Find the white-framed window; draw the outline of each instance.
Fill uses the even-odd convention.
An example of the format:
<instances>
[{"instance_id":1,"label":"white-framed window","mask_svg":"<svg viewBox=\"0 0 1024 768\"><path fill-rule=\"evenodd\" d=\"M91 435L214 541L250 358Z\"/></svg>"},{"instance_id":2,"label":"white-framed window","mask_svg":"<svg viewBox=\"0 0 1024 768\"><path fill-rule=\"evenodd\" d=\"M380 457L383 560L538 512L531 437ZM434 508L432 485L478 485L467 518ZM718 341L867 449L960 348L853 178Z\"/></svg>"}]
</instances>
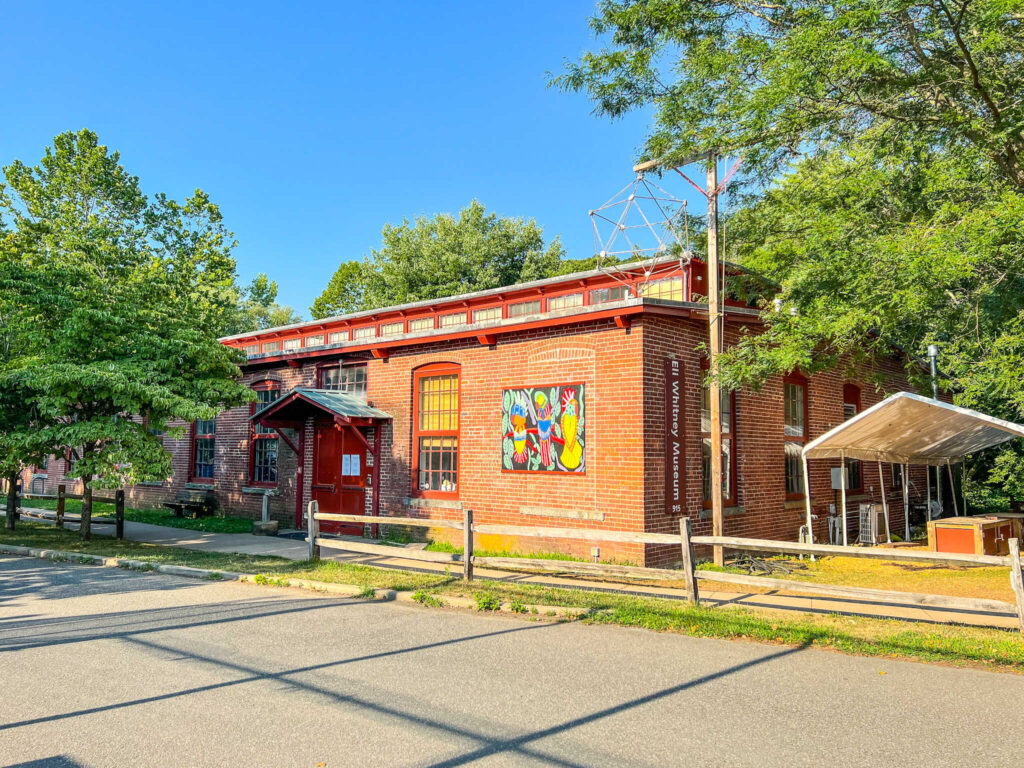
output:
<instances>
[{"instance_id":1,"label":"white-framed window","mask_svg":"<svg viewBox=\"0 0 1024 768\"><path fill-rule=\"evenodd\" d=\"M243 350L247 356L253 356L259 354L260 348L259 344L250 344L244 346Z\"/></svg>"},{"instance_id":2,"label":"white-framed window","mask_svg":"<svg viewBox=\"0 0 1024 768\"><path fill-rule=\"evenodd\" d=\"M473 324L477 324L499 322L502 318L502 311L501 307L490 307L474 310L472 313L472 320Z\"/></svg>"},{"instance_id":3,"label":"white-framed window","mask_svg":"<svg viewBox=\"0 0 1024 768\"><path fill-rule=\"evenodd\" d=\"M466 324L466 312L460 312L458 313L445 314L439 316L439 327L452 327Z\"/></svg>"},{"instance_id":4,"label":"white-framed window","mask_svg":"<svg viewBox=\"0 0 1024 768\"><path fill-rule=\"evenodd\" d=\"M286 350L290 350L299 349L301 346L301 338L297 337L284 340L282 349Z\"/></svg>"},{"instance_id":5,"label":"white-framed window","mask_svg":"<svg viewBox=\"0 0 1024 768\"><path fill-rule=\"evenodd\" d=\"M365 400L367 383L367 368L365 364L353 364L321 368L321 387L325 389L334 390L355 396Z\"/></svg>"},{"instance_id":6,"label":"white-framed window","mask_svg":"<svg viewBox=\"0 0 1024 768\"><path fill-rule=\"evenodd\" d=\"M549 311L561 310L575 307L582 306L583 302L583 293L574 293L570 294L552 297L547 300L547 307Z\"/></svg>"},{"instance_id":7,"label":"white-framed window","mask_svg":"<svg viewBox=\"0 0 1024 768\"><path fill-rule=\"evenodd\" d=\"M349 331L341 331L331 332L328 337L328 343L333 344L345 342L349 340Z\"/></svg>"},{"instance_id":8,"label":"white-framed window","mask_svg":"<svg viewBox=\"0 0 1024 768\"><path fill-rule=\"evenodd\" d=\"M404 327L404 322L399 321L397 322L393 322L380 325L379 333L380 337L401 335L405 332Z\"/></svg>"},{"instance_id":9,"label":"white-framed window","mask_svg":"<svg viewBox=\"0 0 1024 768\"><path fill-rule=\"evenodd\" d=\"M373 338L376 336L376 326L365 326L358 328L352 330L352 340L358 340Z\"/></svg>"},{"instance_id":10,"label":"white-framed window","mask_svg":"<svg viewBox=\"0 0 1024 768\"><path fill-rule=\"evenodd\" d=\"M508 317L511 318L540 313L540 300L531 300L509 304L508 307Z\"/></svg>"},{"instance_id":11,"label":"white-framed window","mask_svg":"<svg viewBox=\"0 0 1024 768\"><path fill-rule=\"evenodd\" d=\"M631 292L628 286L622 285L610 287L611 288L594 289L590 291L590 300L591 304L603 303L622 300L631 297Z\"/></svg>"},{"instance_id":12,"label":"white-framed window","mask_svg":"<svg viewBox=\"0 0 1024 768\"><path fill-rule=\"evenodd\" d=\"M304 347L309 347L320 346L324 344L324 334L316 334L314 335L310 335L305 337L304 342Z\"/></svg>"},{"instance_id":13,"label":"white-framed window","mask_svg":"<svg viewBox=\"0 0 1024 768\"><path fill-rule=\"evenodd\" d=\"M264 342L262 345L262 352L265 353L277 352L280 348L280 341L271 341L269 342Z\"/></svg>"},{"instance_id":14,"label":"white-framed window","mask_svg":"<svg viewBox=\"0 0 1024 768\"><path fill-rule=\"evenodd\" d=\"M410 333L417 332L421 332L427 330L432 330L434 327L434 317L424 317L410 320L408 324L409 330Z\"/></svg>"},{"instance_id":15,"label":"white-framed window","mask_svg":"<svg viewBox=\"0 0 1024 768\"><path fill-rule=\"evenodd\" d=\"M642 295L646 298L651 298L675 301L684 301L683 288L683 278L680 274L679 276L665 278L648 283L642 290Z\"/></svg>"}]
</instances>

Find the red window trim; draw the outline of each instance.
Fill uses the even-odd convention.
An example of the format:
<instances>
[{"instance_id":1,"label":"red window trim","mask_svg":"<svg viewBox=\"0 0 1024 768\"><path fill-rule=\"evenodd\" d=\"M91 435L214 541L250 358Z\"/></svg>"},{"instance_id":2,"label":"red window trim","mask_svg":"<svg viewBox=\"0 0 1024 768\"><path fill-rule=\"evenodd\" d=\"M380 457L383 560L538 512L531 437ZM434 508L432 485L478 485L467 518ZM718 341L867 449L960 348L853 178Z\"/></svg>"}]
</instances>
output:
<instances>
[{"instance_id":1,"label":"red window trim","mask_svg":"<svg viewBox=\"0 0 1024 768\"><path fill-rule=\"evenodd\" d=\"M455 468L458 477L460 470L459 456L462 448L460 436L461 422L461 413L459 419L459 428L455 430L420 430L419 425L420 380L425 377L452 375L459 377L459 405L456 413L461 412L461 366L455 363L432 363L413 370L412 395L413 402L412 413L412 443L411 448L412 458L411 463L412 471L411 484L413 497L458 500L459 491L450 492L419 489L419 441L421 436L455 437L459 443L455 458ZM457 481L457 488L461 486L461 477Z\"/></svg>"},{"instance_id":2,"label":"red window trim","mask_svg":"<svg viewBox=\"0 0 1024 768\"><path fill-rule=\"evenodd\" d=\"M723 493L723 507L729 507L738 505L738 447L736 428L737 421L736 402L736 393L733 389L730 393L731 422L728 436L732 444L732 448L730 456L730 487L727 493ZM701 396L703 401L703 378L709 370L709 362L703 358L701 368L702 383L701 390ZM711 501L702 501L702 508L711 509L713 505ZM700 437L702 444L706 433L700 431ZM701 445L701 457L702 455L703 445Z\"/></svg>"},{"instance_id":3,"label":"red window trim","mask_svg":"<svg viewBox=\"0 0 1024 768\"><path fill-rule=\"evenodd\" d=\"M796 442L805 445L809 438L809 379L795 370L783 378L783 384L793 384L802 387L803 395L803 434L800 438L786 435L783 430L783 443ZM803 500L808 490L805 486L804 493L793 494L786 491L785 496L786 501Z\"/></svg>"},{"instance_id":4,"label":"red window trim","mask_svg":"<svg viewBox=\"0 0 1024 768\"><path fill-rule=\"evenodd\" d=\"M197 436L196 427L196 421L190 425L190 453L188 475L188 482L213 485L215 478L201 478L195 476L195 452ZM216 475L216 455L214 450L214 475ZM216 431L213 436L214 442L216 439ZM209 439L209 436L203 436L203 439Z\"/></svg>"},{"instance_id":5,"label":"red window trim","mask_svg":"<svg viewBox=\"0 0 1024 768\"><path fill-rule=\"evenodd\" d=\"M256 440L273 439L278 441L278 447L280 451L280 440L276 432L257 434L254 423L250 422L250 434L247 469L247 486L261 488L277 488L280 480L280 471L276 481L269 482L263 481L258 482L254 480ZM254 392L275 390L280 391L282 387L280 382L268 379L254 383L251 388ZM256 412L258 401L250 403L250 416Z\"/></svg>"},{"instance_id":6,"label":"red window trim","mask_svg":"<svg viewBox=\"0 0 1024 768\"><path fill-rule=\"evenodd\" d=\"M843 387L843 405L851 404L855 406L855 414L859 414L862 410L861 391L860 387L854 384L846 383ZM864 468L863 463L856 459L846 459L847 464L855 461L860 463L859 482L858 486L851 486L847 488L847 492L862 493L864 488Z\"/></svg>"}]
</instances>

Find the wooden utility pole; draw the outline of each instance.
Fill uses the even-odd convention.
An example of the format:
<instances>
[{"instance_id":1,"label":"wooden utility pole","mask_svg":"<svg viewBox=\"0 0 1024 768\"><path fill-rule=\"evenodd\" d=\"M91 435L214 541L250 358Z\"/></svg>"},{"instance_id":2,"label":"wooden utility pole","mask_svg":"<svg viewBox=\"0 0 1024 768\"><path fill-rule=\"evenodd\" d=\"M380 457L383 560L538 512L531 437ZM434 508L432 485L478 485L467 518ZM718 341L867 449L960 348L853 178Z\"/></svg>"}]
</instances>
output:
<instances>
[{"instance_id":1,"label":"wooden utility pole","mask_svg":"<svg viewBox=\"0 0 1024 768\"><path fill-rule=\"evenodd\" d=\"M718 214L718 189L717 156L713 151L708 154L707 183L708 210L707 219L707 264L709 312L710 381L709 386L711 442L712 518L714 536L724 536L724 521L722 475L722 448L721 391L718 378L722 328L719 299ZM722 545L715 545L714 550L714 564L724 566L724 553Z\"/></svg>"}]
</instances>

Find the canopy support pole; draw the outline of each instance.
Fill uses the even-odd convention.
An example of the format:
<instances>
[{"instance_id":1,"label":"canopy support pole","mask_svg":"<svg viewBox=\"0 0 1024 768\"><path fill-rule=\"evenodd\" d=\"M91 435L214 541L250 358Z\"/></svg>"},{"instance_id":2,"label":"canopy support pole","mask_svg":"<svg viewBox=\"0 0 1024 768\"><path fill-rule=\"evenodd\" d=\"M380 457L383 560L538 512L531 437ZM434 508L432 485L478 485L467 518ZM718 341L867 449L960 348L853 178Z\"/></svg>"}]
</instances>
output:
<instances>
[{"instance_id":1,"label":"canopy support pole","mask_svg":"<svg viewBox=\"0 0 1024 768\"><path fill-rule=\"evenodd\" d=\"M966 482L967 478L966 455L961 462L962 471L961 486L961 494L964 510L964 516L968 516L968 505L966 495Z\"/></svg>"},{"instance_id":2,"label":"canopy support pole","mask_svg":"<svg viewBox=\"0 0 1024 768\"><path fill-rule=\"evenodd\" d=\"M840 472L841 482L842 538L843 546L848 546L847 498L847 480L846 476L847 472L846 466L845 451L841 451L841 463Z\"/></svg>"},{"instance_id":3,"label":"canopy support pole","mask_svg":"<svg viewBox=\"0 0 1024 768\"><path fill-rule=\"evenodd\" d=\"M925 467L926 471L927 507L925 524L928 524L932 518L931 499L932 499L931 492L931 466L926 464Z\"/></svg>"},{"instance_id":4,"label":"canopy support pole","mask_svg":"<svg viewBox=\"0 0 1024 768\"><path fill-rule=\"evenodd\" d=\"M879 457L877 462L879 477L879 483L886 528L887 543L891 543L890 525L889 518L889 513L887 501L887 494L882 469L882 463Z\"/></svg>"},{"instance_id":5,"label":"canopy support pole","mask_svg":"<svg viewBox=\"0 0 1024 768\"><path fill-rule=\"evenodd\" d=\"M909 462L902 464L902 481L903 507L905 522L905 541L909 542L911 538L909 516L910 513L909 508Z\"/></svg>"},{"instance_id":6,"label":"canopy support pole","mask_svg":"<svg viewBox=\"0 0 1024 768\"><path fill-rule=\"evenodd\" d=\"M814 544L814 539L812 521L812 508L810 492L809 479L808 464L806 455L802 455L802 463L805 501L806 521L808 536L808 543ZM812 554L812 560L814 559Z\"/></svg>"},{"instance_id":7,"label":"canopy support pole","mask_svg":"<svg viewBox=\"0 0 1024 768\"><path fill-rule=\"evenodd\" d=\"M946 461L951 488L951 494L953 502L955 516L959 516L958 506L956 497L953 472L949 458Z\"/></svg>"}]
</instances>

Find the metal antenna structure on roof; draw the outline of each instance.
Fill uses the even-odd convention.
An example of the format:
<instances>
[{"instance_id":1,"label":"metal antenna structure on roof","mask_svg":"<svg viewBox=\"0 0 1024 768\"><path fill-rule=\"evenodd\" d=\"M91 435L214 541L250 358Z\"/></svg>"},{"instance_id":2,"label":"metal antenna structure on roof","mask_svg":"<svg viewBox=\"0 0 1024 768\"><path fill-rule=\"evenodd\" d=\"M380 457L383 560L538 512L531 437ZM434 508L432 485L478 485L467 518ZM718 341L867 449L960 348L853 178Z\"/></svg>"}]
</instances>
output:
<instances>
[{"instance_id":1,"label":"metal antenna structure on roof","mask_svg":"<svg viewBox=\"0 0 1024 768\"><path fill-rule=\"evenodd\" d=\"M623 261L645 261L643 282L645 286L658 261L665 256L678 255L681 265L687 263L693 256L689 240L689 226L686 201L671 194L647 178L643 170L638 170L634 180L601 206L588 212L593 226L597 267L615 276L615 265Z\"/></svg>"}]
</instances>

